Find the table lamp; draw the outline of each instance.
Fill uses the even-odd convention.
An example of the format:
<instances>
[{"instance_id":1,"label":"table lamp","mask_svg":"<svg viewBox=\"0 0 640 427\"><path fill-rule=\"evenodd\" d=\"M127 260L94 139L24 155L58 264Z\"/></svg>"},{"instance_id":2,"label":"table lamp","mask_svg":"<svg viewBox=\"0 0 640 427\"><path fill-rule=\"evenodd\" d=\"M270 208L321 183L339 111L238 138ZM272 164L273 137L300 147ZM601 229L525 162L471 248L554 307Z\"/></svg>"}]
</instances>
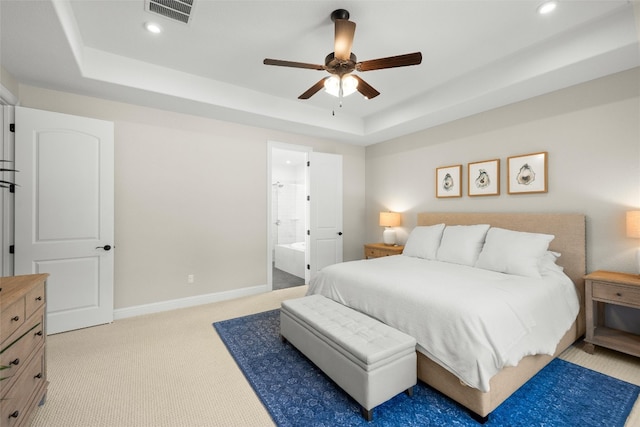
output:
<instances>
[{"instance_id":1,"label":"table lamp","mask_svg":"<svg viewBox=\"0 0 640 427\"><path fill-rule=\"evenodd\" d=\"M396 241L396 231L391 227L396 227L400 225L401 219L400 213L392 212L380 212L379 221L379 225L385 227L383 234L383 240L384 244L389 245L395 245Z\"/></svg>"},{"instance_id":2,"label":"table lamp","mask_svg":"<svg viewBox=\"0 0 640 427\"><path fill-rule=\"evenodd\" d=\"M636 238L640 238L640 211L628 211L626 214L626 229L627 237ZM638 272L640 272L640 249L638 249L636 253L636 260L638 268Z\"/></svg>"}]
</instances>

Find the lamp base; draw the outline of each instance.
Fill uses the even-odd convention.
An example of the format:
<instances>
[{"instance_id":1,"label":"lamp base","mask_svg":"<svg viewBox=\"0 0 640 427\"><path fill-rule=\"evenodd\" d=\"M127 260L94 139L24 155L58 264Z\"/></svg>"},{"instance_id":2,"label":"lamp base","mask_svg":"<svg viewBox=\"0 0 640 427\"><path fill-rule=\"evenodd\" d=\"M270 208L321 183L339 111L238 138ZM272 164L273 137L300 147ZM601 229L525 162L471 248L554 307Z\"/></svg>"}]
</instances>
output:
<instances>
[{"instance_id":1,"label":"lamp base","mask_svg":"<svg viewBox=\"0 0 640 427\"><path fill-rule=\"evenodd\" d=\"M391 228L385 228L384 232L383 233L383 243L386 245L392 246L396 244L396 231Z\"/></svg>"}]
</instances>

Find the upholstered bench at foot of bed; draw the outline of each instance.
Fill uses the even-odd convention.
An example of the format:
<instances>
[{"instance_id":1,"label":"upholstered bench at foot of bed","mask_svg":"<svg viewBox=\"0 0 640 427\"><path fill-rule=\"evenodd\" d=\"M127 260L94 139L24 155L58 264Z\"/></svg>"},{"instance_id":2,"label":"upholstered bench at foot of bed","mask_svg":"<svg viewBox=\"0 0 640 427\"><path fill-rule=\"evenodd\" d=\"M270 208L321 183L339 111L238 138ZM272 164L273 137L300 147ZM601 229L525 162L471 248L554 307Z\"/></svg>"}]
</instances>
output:
<instances>
[{"instance_id":1,"label":"upholstered bench at foot of bed","mask_svg":"<svg viewBox=\"0 0 640 427\"><path fill-rule=\"evenodd\" d=\"M405 391L411 396L417 381L416 340L412 337L359 312L319 295L312 295L301 298L284 301L281 307L281 337L291 343L361 405L363 415L369 422L372 418L373 408L390 399L399 393Z\"/></svg>"}]
</instances>

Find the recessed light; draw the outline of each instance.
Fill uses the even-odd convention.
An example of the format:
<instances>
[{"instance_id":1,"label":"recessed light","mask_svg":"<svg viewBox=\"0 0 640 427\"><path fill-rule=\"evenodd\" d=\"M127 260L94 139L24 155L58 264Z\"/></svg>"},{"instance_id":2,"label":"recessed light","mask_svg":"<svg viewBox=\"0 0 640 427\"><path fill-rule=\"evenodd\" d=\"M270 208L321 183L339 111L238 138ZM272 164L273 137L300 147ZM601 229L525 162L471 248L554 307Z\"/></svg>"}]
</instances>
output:
<instances>
[{"instance_id":1,"label":"recessed light","mask_svg":"<svg viewBox=\"0 0 640 427\"><path fill-rule=\"evenodd\" d=\"M555 10L557 6L557 2L555 1L546 1L539 6L537 10L539 14L543 15L546 14L550 13L554 10Z\"/></svg>"},{"instance_id":2,"label":"recessed light","mask_svg":"<svg viewBox=\"0 0 640 427\"><path fill-rule=\"evenodd\" d=\"M144 26L146 30L152 33L157 34L161 33L162 29L161 28L158 24L151 22L146 22Z\"/></svg>"}]
</instances>

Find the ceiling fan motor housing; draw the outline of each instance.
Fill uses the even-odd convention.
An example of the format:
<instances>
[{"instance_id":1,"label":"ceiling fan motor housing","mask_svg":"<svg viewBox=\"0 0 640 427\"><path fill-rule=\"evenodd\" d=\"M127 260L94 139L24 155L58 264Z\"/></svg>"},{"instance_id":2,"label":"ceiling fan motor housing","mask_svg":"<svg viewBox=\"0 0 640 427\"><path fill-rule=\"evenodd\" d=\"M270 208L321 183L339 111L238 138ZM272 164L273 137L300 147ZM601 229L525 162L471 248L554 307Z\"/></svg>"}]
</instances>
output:
<instances>
[{"instance_id":1,"label":"ceiling fan motor housing","mask_svg":"<svg viewBox=\"0 0 640 427\"><path fill-rule=\"evenodd\" d=\"M357 61L357 56L351 52L349 60L346 61L335 58L335 53L333 52L326 56L325 61L325 67L328 72L340 76L350 73L355 70Z\"/></svg>"}]
</instances>

